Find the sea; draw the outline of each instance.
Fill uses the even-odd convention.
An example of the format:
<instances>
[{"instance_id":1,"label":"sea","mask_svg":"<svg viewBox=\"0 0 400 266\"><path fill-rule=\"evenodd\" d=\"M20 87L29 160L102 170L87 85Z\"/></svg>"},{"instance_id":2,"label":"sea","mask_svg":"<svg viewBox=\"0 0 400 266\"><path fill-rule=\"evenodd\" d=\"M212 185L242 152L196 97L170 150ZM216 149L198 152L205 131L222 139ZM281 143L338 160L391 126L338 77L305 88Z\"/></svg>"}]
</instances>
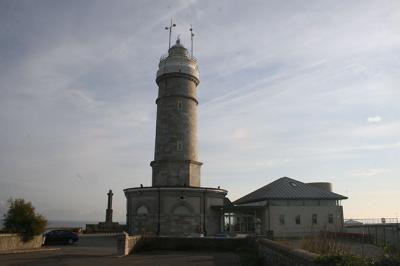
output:
<instances>
[{"instance_id":1,"label":"sea","mask_svg":"<svg viewBox=\"0 0 400 266\"><path fill-rule=\"evenodd\" d=\"M76 221L58 220L48 220L48 223L47 228L80 228L78 227L85 228L86 226L86 224L96 224L100 222L98 221ZM3 219L0 219L0 228L2 227L3 223ZM120 224L124 224L124 222L119 222Z\"/></svg>"}]
</instances>

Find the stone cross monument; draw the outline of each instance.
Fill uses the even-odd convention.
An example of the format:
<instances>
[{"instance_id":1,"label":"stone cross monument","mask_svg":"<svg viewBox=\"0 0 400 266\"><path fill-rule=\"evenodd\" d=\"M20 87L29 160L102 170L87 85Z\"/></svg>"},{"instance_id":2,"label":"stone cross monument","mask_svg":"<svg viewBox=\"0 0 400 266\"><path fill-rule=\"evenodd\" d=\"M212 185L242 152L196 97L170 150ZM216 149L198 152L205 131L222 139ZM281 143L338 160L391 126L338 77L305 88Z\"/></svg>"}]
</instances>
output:
<instances>
[{"instance_id":1,"label":"stone cross monument","mask_svg":"<svg viewBox=\"0 0 400 266\"><path fill-rule=\"evenodd\" d=\"M180 42L179 38L174 45L169 48L167 55L162 57L158 65L156 80L158 86L156 132L155 142L154 159L150 164L152 168L152 186L148 187L143 186L123 189L127 200L127 229L130 234L153 234L171 236L189 236L214 235L222 231L223 217L222 208L227 191L219 188L200 187L200 168L203 164L198 161L197 146L197 87L200 81L197 61Z\"/></svg>"},{"instance_id":2,"label":"stone cross monument","mask_svg":"<svg viewBox=\"0 0 400 266\"><path fill-rule=\"evenodd\" d=\"M125 230L125 226L121 225L117 222L113 222L113 217L112 200L113 194L111 189L107 194L108 198L107 205L105 221L104 222L100 222L97 224L86 224L86 229L84 230L88 233L113 232L120 232L124 230Z\"/></svg>"},{"instance_id":3,"label":"stone cross monument","mask_svg":"<svg viewBox=\"0 0 400 266\"><path fill-rule=\"evenodd\" d=\"M113 195L112 190L109 190L108 194L107 192L108 198L108 202L106 212L106 216L105 223L107 224L111 224L113 219L113 214L112 203L112 199Z\"/></svg>"}]
</instances>

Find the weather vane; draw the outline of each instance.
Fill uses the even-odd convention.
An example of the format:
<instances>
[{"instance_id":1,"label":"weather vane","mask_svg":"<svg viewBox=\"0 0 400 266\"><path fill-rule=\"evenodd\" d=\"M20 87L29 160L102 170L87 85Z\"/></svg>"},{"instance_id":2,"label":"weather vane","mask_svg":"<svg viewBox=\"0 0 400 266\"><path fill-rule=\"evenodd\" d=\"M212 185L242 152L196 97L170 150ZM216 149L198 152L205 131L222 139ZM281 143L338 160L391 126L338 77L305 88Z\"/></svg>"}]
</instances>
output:
<instances>
[{"instance_id":1,"label":"weather vane","mask_svg":"<svg viewBox=\"0 0 400 266\"><path fill-rule=\"evenodd\" d=\"M190 29L191 39L191 57L193 57L193 40L194 34L193 30L192 25L190 25Z\"/></svg>"},{"instance_id":2,"label":"weather vane","mask_svg":"<svg viewBox=\"0 0 400 266\"><path fill-rule=\"evenodd\" d=\"M165 27L165 30L169 30L169 50L171 47L171 40L172 28L177 26L175 25L177 24L173 24L172 22L172 18L171 21L170 26Z\"/></svg>"}]
</instances>

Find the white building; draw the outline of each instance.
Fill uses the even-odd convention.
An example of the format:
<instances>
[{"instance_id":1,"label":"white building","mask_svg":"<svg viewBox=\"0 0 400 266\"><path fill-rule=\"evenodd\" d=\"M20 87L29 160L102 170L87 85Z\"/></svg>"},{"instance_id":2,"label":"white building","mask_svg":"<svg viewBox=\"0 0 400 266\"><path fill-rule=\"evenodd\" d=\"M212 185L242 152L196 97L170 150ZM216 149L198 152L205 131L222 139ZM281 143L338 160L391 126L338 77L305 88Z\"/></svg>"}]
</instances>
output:
<instances>
[{"instance_id":1,"label":"white building","mask_svg":"<svg viewBox=\"0 0 400 266\"><path fill-rule=\"evenodd\" d=\"M226 201L224 208L225 217L224 222L225 230L229 232L244 233L252 233L266 235L272 235L275 237L301 237L313 232L318 232L323 230L334 232L342 231L343 227L343 208L340 201L348 198L332 192L330 183L323 182L317 183L304 183L287 177L283 177L267 185L248 194L232 203Z\"/></svg>"}]
</instances>

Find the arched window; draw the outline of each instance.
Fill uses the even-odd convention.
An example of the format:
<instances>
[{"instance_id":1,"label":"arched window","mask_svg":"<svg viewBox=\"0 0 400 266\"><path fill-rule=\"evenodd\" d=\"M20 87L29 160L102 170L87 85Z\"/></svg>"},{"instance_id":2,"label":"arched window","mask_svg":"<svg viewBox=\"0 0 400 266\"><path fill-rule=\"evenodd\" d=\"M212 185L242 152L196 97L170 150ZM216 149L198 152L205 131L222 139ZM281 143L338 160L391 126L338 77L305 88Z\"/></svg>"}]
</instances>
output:
<instances>
[{"instance_id":1,"label":"arched window","mask_svg":"<svg viewBox=\"0 0 400 266\"><path fill-rule=\"evenodd\" d=\"M142 205L143 206L138 207L136 211L137 215L147 215L148 213L148 208L146 206Z\"/></svg>"}]
</instances>

